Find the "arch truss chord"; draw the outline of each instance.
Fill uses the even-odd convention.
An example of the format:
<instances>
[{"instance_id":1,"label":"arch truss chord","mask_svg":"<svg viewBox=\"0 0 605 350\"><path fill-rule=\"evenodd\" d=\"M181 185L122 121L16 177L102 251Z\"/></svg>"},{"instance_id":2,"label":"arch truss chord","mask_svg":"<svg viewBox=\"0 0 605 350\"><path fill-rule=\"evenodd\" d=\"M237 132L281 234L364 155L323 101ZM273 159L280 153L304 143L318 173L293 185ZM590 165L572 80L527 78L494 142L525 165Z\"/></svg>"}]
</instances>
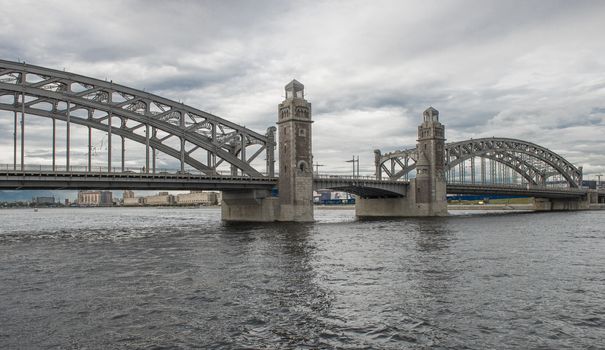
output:
<instances>
[{"instance_id":1,"label":"arch truss chord","mask_svg":"<svg viewBox=\"0 0 605 350\"><path fill-rule=\"evenodd\" d=\"M551 183L559 183L571 188L580 188L582 181L582 169L576 167L560 155L546 148L530 142L508 138L481 138L445 144L445 169L447 174L451 174L448 178L448 182L455 182L457 177L458 181L471 183L484 182L512 182L517 176L521 182L538 186L545 186ZM376 174L379 179L385 177L391 180L406 179L416 169L417 151L416 148L382 154L377 149L376 154ZM475 159L479 159L481 164L475 165Z\"/></svg>"},{"instance_id":2,"label":"arch truss chord","mask_svg":"<svg viewBox=\"0 0 605 350\"><path fill-rule=\"evenodd\" d=\"M148 172L150 147L154 155L153 161L155 170L155 152L160 151L178 160L183 171L186 164L208 175L217 175L219 166L230 165L231 175L239 175L252 177L273 176L275 140L274 136L275 128L268 128L264 135L193 107L149 93L109 82L70 73L22 63L0 60L0 110L11 111L15 114L32 115L49 118L55 121L78 124L107 133L109 137L108 153L111 160L111 134L145 145L145 152L140 158L145 157ZM259 160L264 152L267 162Z\"/></svg>"}]
</instances>

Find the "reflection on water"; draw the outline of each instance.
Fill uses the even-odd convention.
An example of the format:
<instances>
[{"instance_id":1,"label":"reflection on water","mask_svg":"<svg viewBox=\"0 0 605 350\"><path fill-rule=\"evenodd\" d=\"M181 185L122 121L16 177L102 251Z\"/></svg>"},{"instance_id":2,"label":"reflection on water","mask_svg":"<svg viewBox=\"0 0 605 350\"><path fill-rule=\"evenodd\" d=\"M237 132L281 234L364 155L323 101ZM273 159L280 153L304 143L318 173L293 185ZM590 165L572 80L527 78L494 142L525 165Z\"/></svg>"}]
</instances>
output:
<instances>
[{"instance_id":1,"label":"reflection on water","mask_svg":"<svg viewBox=\"0 0 605 350\"><path fill-rule=\"evenodd\" d=\"M604 267L605 234L601 226L605 212L486 215L459 215L446 218L355 221L352 210L317 210L315 224L223 224L217 209L42 209L35 214L24 210L0 210L0 348L146 348L150 347L203 348L501 348L605 348L601 330L605 325Z\"/></svg>"}]
</instances>

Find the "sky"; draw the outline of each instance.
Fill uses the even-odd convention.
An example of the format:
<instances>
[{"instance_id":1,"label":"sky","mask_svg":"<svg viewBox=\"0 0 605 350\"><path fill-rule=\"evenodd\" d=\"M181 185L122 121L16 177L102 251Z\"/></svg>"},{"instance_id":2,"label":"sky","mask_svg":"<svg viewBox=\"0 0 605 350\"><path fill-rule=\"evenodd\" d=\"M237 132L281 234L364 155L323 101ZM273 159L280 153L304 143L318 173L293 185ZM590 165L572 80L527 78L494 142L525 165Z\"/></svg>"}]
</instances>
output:
<instances>
[{"instance_id":1,"label":"sky","mask_svg":"<svg viewBox=\"0 0 605 350\"><path fill-rule=\"evenodd\" d=\"M108 80L171 98L263 133L277 120L277 106L284 98L284 85L295 78L304 84L306 97L313 105L313 153L322 173L349 173L351 164L344 162L359 154L361 174L374 174L374 148L384 152L414 147L423 109L432 106L438 110L449 142L492 136L525 139L553 150L583 169L586 180L605 173L605 1L592 1L198 1L24 1L0 0L0 57ZM27 139L32 162L48 155L48 121L33 121ZM12 162L12 114L0 113L0 163ZM145 152L129 152L130 161L142 161ZM86 139L84 131L75 133L76 145ZM80 156L77 161L85 164L84 152Z\"/></svg>"}]
</instances>

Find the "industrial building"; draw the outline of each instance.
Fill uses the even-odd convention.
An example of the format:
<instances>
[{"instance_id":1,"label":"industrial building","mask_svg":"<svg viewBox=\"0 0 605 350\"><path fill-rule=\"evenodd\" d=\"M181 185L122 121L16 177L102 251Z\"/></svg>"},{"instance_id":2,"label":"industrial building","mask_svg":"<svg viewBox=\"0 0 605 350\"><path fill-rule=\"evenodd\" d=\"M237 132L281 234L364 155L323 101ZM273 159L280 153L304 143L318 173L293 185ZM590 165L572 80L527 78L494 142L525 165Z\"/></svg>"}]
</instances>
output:
<instances>
[{"instance_id":1,"label":"industrial building","mask_svg":"<svg viewBox=\"0 0 605 350\"><path fill-rule=\"evenodd\" d=\"M216 192L192 191L190 193L177 195L176 203L179 205L216 205L218 202L218 197Z\"/></svg>"},{"instance_id":2,"label":"industrial building","mask_svg":"<svg viewBox=\"0 0 605 350\"><path fill-rule=\"evenodd\" d=\"M173 205L176 203L175 196L170 194L167 192L159 192L158 195L152 196L144 197L144 203L145 205L154 206L166 206Z\"/></svg>"},{"instance_id":3,"label":"industrial building","mask_svg":"<svg viewBox=\"0 0 605 350\"><path fill-rule=\"evenodd\" d=\"M78 197L77 202L78 206L112 206L113 202L112 191L78 191Z\"/></svg>"}]
</instances>

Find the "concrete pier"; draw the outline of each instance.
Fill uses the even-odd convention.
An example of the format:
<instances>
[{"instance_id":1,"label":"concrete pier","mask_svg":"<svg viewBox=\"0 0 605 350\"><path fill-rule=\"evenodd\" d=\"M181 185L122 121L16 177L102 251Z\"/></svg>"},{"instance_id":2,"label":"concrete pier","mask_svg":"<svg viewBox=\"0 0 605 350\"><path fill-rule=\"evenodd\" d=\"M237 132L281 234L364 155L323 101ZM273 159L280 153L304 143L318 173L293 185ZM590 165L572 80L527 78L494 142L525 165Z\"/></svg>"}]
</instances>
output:
<instances>
[{"instance_id":1,"label":"concrete pier","mask_svg":"<svg viewBox=\"0 0 605 350\"><path fill-rule=\"evenodd\" d=\"M265 190L249 190L245 191L223 191L222 195L221 210L222 220L236 222L272 222L276 220L278 207L277 202L277 198L270 196L270 192Z\"/></svg>"},{"instance_id":2,"label":"concrete pier","mask_svg":"<svg viewBox=\"0 0 605 350\"><path fill-rule=\"evenodd\" d=\"M560 199L534 198L534 211L568 211L587 210L591 208L597 207L600 199L599 192L595 190L588 190L585 196L580 198Z\"/></svg>"}]
</instances>

